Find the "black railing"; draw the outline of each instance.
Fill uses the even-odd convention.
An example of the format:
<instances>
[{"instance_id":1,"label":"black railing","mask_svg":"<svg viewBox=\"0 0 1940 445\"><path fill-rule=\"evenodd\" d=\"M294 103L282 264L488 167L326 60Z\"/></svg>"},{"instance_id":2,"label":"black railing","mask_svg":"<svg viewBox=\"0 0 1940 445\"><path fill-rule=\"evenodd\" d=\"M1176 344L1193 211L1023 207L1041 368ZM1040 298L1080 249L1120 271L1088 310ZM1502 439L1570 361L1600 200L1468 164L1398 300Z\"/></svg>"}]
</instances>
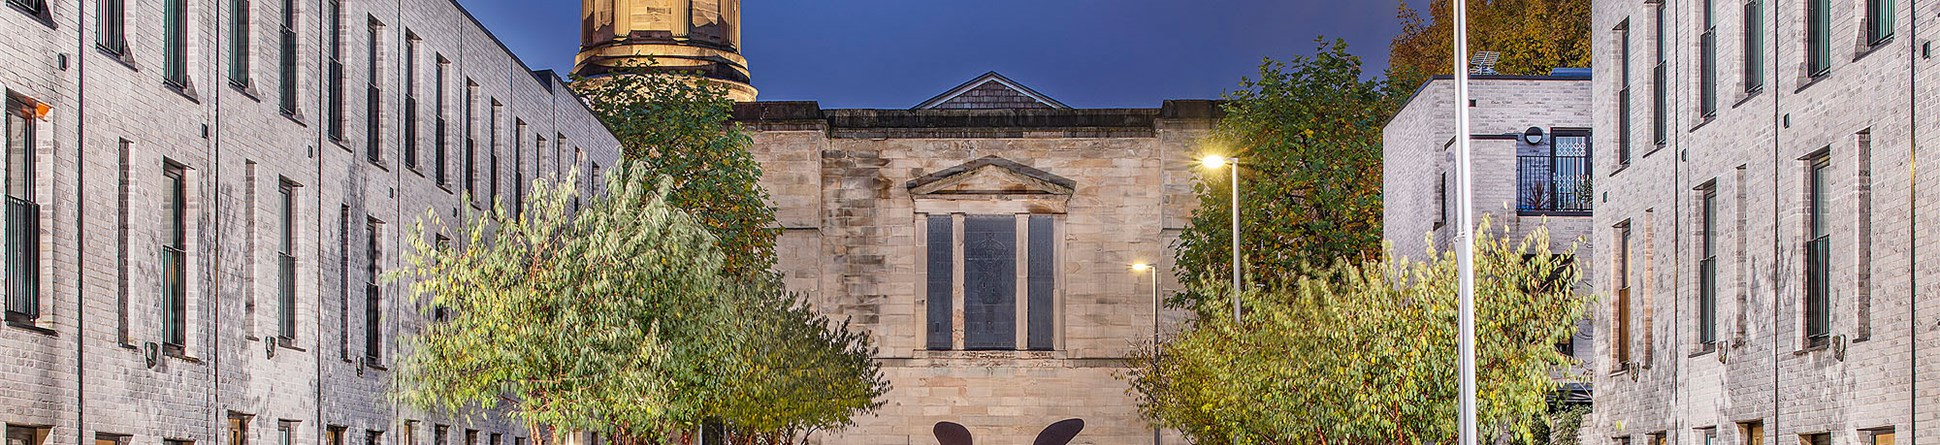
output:
<instances>
[{"instance_id":1,"label":"black railing","mask_svg":"<svg viewBox=\"0 0 1940 445\"><path fill-rule=\"evenodd\" d=\"M22 321L39 318L39 222L40 210L38 204L13 197L7 197L5 240L7 268L7 301L6 316L9 320Z\"/></svg>"},{"instance_id":2,"label":"black railing","mask_svg":"<svg viewBox=\"0 0 1940 445\"><path fill-rule=\"evenodd\" d=\"M293 339L296 333L296 258L292 255L286 253L278 255L279 291L279 317L278 321L279 337L286 340Z\"/></svg>"},{"instance_id":3,"label":"black railing","mask_svg":"<svg viewBox=\"0 0 1940 445\"><path fill-rule=\"evenodd\" d=\"M1585 156L1518 156L1518 212L1529 214L1588 215L1593 211L1589 159Z\"/></svg>"},{"instance_id":4,"label":"black railing","mask_svg":"<svg viewBox=\"0 0 1940 445\"><path fill-rule=\"evenodd\" d=\"M379 363L382 357L381 349L382 345L380 336L381 332L380 301L380 287L374 283L367 283L365 287L366 307L365 343L364 356L368 363Z\"/></svg>"},{"instance_id":5,"label":"black railing","mask_svg":"<svg viewBox=\"0 0 1940 445\"><path fill-rule=\"evenodd\" d=\"M1830 273L1829 236L1821 236L1806 243L1807 267L1807 292L1805 308L1806 315L1805 328L1809 344L1813 346L1825 345L1830 336L1830 320L1831 316L1830 299Z\"/></svg>"},{"instance_id":6,"label":"black railing","mask_svg":"<svg viewBox=\"0 0 1940 445\"><path fill-rule=\"evenodd\" d=\"M164 305L165 309L164 320L164 345L178 348L186 344L187 333L186 328L187 319L186 278L186 251L181 248L173 246L164 246L162 250L164 266Z\"/></svg>"}]
</instances>

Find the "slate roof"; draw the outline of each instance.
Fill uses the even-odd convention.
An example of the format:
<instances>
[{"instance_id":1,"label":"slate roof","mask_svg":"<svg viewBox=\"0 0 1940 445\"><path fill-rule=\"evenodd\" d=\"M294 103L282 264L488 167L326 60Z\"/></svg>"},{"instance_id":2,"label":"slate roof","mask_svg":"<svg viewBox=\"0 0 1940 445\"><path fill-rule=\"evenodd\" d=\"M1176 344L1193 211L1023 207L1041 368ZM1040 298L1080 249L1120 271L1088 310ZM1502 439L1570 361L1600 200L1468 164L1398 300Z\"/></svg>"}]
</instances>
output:
<instances>
[{"instance_id":1,"label":"slate roof","mask_svg":"<svg viewBox=\"0 0 1940 445\"><path fill-rule=\"evenodd\" d=\"M915 110L968 109L1070 109L1071 107L1010 79L994 71L982 75L928 100L911 109Z\"/></svg>"}]
</instances>

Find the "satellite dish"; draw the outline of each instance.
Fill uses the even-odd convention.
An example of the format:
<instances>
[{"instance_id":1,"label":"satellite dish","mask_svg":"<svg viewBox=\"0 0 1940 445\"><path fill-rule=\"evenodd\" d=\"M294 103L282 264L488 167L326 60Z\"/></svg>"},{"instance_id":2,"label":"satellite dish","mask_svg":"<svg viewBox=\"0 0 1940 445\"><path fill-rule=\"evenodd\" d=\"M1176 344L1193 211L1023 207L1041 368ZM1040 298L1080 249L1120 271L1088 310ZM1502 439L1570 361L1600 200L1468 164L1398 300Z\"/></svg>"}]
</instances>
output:
<instances>
[{"instance_id":1,"label":"satellite dish","mask_svg":"<svg viewBox=\"0 0 1940 445\"><path fill-rule=\"evenodd\" d=\"M1523 135L1523 140L1531 145L1539 145L1543 143L1546 138L1544 130L1539 127L1529 127Z\"/></svg>"}]
</instances>

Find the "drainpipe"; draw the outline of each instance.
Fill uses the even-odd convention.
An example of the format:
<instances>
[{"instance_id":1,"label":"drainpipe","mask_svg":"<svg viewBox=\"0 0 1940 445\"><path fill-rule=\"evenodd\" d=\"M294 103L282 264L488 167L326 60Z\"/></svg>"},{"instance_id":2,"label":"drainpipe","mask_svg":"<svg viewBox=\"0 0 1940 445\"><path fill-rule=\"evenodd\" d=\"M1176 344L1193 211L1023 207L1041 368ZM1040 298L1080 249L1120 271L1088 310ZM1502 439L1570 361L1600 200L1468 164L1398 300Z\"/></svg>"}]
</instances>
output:
<instances>
[{"instance_id":1,"label":"drainpipe","mask_svg":"<svg viewBox=\"0 0 1940 445\"><path fill-rule=\"evenodd\" d=\"M1909 174L1909 196L1908 217L1910 234L1914 242L1908 243L1909 295L1919 295L1918 238L1919 232L1918 205L1919 201L1917 167L1920 122L1918 118L1919 103L1918 74L1917 67L1921 57L1918 27L1920 17L1918 0L1908 0L1909 16L1909 54L1909 156L1907 169ZM1909 443L1917 443L1919 428L1919 367L1918 345L1920 322L1917 297L1909 305L1909 415Z\"/></svg>"},{"instance_id":2,"label":"drainpipe","mask_svg":"<svg viewBox=\"0 0 1940 445\"><path fill-rule=\"evenodd\" d=\"M1776 187L1783 161L1780 146L1785 128L1785 120L1781 106L1783 91L1778 85L1780 78L1780 63L1770 63L1771 77L1770 85L1773 98L1772 168L1771 179L1773 186L1770 190L1773 195L1772 204L1772 247L1770 265L1772 273L1770 283L1775 286L1779 281L1781 270L1778 264L1783 250L1779 223L1782 206ZM1780 379L1780 339L1779 328L1782 324L1782 318L1779 314L1777 299L1781 289L1774 288L1771 293L1774 297L1772 308L1771 340L1770 350L1772 377L1772 422L1769 429L1773 439L1765 443L1778 443L1781 416ZM1774 55L1778 54L1778 47L1784 43L1780 30L1783 23L1777 20L1777 6L1773 5L1770 38Z\"/></svg>"},{"instance_id":3,"label":"drainpipe","mask_svg":"<svg viewBox=\"0 0 1940 445\"><path fill-rule=\"evenodd\" d=\"M86 120L86 55L89 44L85 24L85 2L76 2L76 50L73 57L76 80L76 137L74 145L77 161L75 182L77 191L76 220L75 230L77 246L85 242L86 225L84 220L86 199L84 182L85 162ZM90 445L85 421L87 413L86 396L86 326L87 302L85 296L85 267L77 267L75 275L76 290L75 335L75 416L76 445Z\"/></svg>"}]
</instances>

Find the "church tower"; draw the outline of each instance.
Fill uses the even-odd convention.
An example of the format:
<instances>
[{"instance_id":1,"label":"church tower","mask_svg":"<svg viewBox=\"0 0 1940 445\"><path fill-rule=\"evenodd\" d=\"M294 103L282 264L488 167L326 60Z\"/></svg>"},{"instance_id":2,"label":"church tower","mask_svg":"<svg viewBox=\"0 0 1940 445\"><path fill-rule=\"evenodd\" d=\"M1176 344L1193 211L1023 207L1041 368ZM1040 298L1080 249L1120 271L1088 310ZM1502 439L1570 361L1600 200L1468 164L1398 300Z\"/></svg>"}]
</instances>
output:
<instances>
[{"instance_id":1,"label":"church tower","mask_svg":"<svg viewBox=\"0 0 1940 445\"><path fill-rule=\"evenodd\" d=\"M574 68L575 75L590 77L606 75L618 69L634 68L695 73L710 81L726 86L731 99L740 102L753 102L756 97L746 59L740 53L741 0L583 0L582 46Z\"/></svg>"}]
</instances>

